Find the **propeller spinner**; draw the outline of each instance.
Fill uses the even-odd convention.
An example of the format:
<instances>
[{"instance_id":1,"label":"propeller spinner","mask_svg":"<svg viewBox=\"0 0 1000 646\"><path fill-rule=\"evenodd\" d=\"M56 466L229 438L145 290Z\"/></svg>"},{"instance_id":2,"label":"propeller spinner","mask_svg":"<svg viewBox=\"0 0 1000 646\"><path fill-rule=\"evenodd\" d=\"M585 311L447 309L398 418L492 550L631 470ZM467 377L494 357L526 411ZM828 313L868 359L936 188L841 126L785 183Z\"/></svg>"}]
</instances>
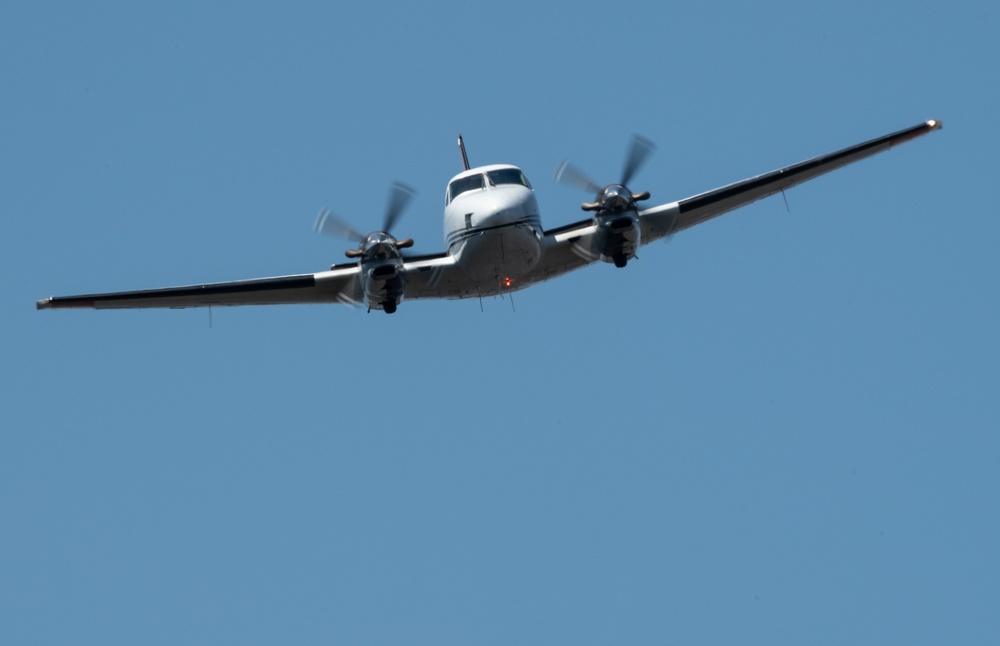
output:
<instances>
[{"instance_id":1,"label":"propeller spinner","mask_svg":"<svg viewBox=\"0 0 1000 646\"><path fill-rule=\"evenodd\" d=\"M314 228L317 232L347 239L359 243L358 248L345 250L345 255L349 258L358 258L377 259L392 256L398 256L398 250L410 247L415 243L411 238L397 240L390 232L415 194L415 190L402 182L392 182L390 189L381 230L363 235L327 208L318 213Z\"/></svg>"},{"instance_id":2,"label":"propeller spinner","mask_svg":"<svg viewBox=\"0 0 1000 646\"><path fill-rule=\"evenodd\" d=\"M555 177L557 182L576 187L596 195L594 202L586 202L581 205L582 210L609 213L620 213L634 206L635 202L649 199L650 192L632 193L627 186L655 149L655 144L650 140L637 134L632 137L623 168L622 179L618 184L610 184L602 187L565 159L557 170Z\"/></svg>"}]
</instances>

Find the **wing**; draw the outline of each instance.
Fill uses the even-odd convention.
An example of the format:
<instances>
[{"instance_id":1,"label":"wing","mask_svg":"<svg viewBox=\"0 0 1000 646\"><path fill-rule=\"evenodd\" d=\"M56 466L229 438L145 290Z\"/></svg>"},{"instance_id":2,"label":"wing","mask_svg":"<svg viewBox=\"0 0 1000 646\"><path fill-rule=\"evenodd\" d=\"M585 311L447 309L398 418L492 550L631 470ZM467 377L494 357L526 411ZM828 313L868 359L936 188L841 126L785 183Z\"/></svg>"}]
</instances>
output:
<instances>
[{"instance_id":1,"label":"wing","mask_svg":"<svg viewBox=\"0 0 1000 646\"><path fill-rule=\"evenodd\" d=\"M334 265L330 271L317 273L133 291L52 297L37 301L36 309L88 308L101 309L178 308L218 306L326 303L353 304L364 300L357 262ZM404 266L407 281L406 300L437 298L460 298L476 293L477 284L457 267L456 256L441 253L406 258Z\"/></svg>"},{"instance_id":2,"label":"wing","mask_svg":"<svg viewBox=\"0 0 1000 646\"><path fill-rule=\"evenodd\" d=\"M139 308L184 308L214 306L257 305L340 302L349 303L358 300L357 285L358 265L338 266L327 272L155 289L72 296L52 297L38 301L36 309L83 308L106 309Z\"/></svg>"},{"instance_id":3,"label":"wing","mask_svg":"<svg viewBox=\"0 0 1000 646\"><path fill-rule=\"evenodd\" d=\"M892 147L941 128L941 121L931 120L921 124L831 153L709 191L680 201L651 208L640 212L643 244L688 228L831 171L884 151Z\"/></svg>"},{"instance_id":4,"label":"wing","mask_svg":"<svg viewBox=\"0 0 1000 646\"><path fill-rule=\"evenodd\" d=\"M682 200L644 210L639 213L643 245L693 226L836 169L889 149L894 146L941 128L941 121L931 120L921 124L831 153L741 181ZM545 232L543 239L543 258L532 274L532 282L544 280L594 262L598 259L591 249L590 238L596 230L593 219L586 219Z\"/></svg>"},{"instance_id":5,"label":"wing","mask_svg":"<svg viewBox=\"0 0 1000 646\"><path fill-rule=\"evenodd\" d=\"M404 294L406 300L444 298L459 298L475 292L476 285L464 272L459 269L458 256L444 253L406 258L404 264L407 285Z\"/></svg>"},{"instance_id":6,"label":"wing","mask_svg":"<svg viewBox=\"0 0 1000 646\"><path fill-rule=\"evenodd\" d=\"M554 229L545 231L541 241L542 251L540 260L524 280L531 284L548 280L595 262L600 258L592 252L591 238L597 229L592 218Z\"/></svg>"}]
</instances>

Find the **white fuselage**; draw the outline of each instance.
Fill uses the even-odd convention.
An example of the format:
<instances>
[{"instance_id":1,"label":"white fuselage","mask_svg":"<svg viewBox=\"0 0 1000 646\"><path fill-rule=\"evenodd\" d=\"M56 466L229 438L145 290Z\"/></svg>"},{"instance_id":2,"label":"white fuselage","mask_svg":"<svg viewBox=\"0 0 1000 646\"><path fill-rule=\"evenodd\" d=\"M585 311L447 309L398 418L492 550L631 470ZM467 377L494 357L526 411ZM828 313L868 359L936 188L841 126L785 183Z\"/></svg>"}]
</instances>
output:
<instances>
[{"instance_id":1,"label":"white fuselage","mask_svg":"<svg viewBox=\"0 0 1000 646\"><path fill-rule=\"evenodd\" d=\"M472 169L459 174L449 184L444 215L444 232L448 253L455 256L459 267L477 286L477 291L460 296L490 295L522 288L520 279L536 266L540 258L542 233L537 202L532 188L518 168L508 165L491 165Z\"/></svg>"}]
</instances>

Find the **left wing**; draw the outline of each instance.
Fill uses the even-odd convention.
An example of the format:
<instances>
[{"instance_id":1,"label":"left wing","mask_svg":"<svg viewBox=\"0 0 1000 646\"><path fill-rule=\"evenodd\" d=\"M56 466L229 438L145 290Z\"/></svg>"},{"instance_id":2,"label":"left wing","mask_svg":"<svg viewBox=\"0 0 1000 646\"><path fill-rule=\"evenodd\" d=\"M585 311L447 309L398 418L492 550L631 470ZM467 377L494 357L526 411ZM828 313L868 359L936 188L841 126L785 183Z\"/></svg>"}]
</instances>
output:
<instances>
[{"instance_id":1,"label":"left wing","mask_svg":"<svg viewBox=\"0 0 1000 646\"><path fill-rule=\"evenodd\" d=\"M941 121L930 120L921 124L824 155L719 188L673 203L651 208L640 212L643 244L691 227L740 207L782 191L831 171L884 151L892 147L941 128Z\"/></svg>"},{"instance_id":2,"label":"left wing","mask_svg":"<svg viewBox=\"0 0 1000 646\"><path fill-rule=\"evenodd\" d=\"M642 245L683 230L836 169L889 149L894 146L941 128L941 121L930 120L921 124L824 155L731 184L675 202L653 207L639 212ZM542 280L594 262L597 258L590 248L590 238L596 230L593 219L587 219L544 232L544 254L542 260L533 272L534 280Z\"/></svg>"},{"instance_id":3,"label":"left wing","mask_svg":"<svg viewBox=\"0 0 1000 646\"><path fill-rule=\"evenodd\" d=\"M36 309L83 308L106 309L141 308L184 308L214 306L255 305L344 302L349 303L358 300L357 287L358 265L338 267L326 272L156 289L46 298L37 302Z\"/></svg>"},{"instance_id":4,"label":"left wing","mask_svg":"<svg viewBox=\"0 0 1000 646\"><path fill-rule=\"evenodd\" d=\"M546 231L542 237L542 255L539 261L524 280L531 284L546 281L597 261L599 257L592 250L591 239L597 228L592 219L583 221Z\"/></svg>"}]
</instances>

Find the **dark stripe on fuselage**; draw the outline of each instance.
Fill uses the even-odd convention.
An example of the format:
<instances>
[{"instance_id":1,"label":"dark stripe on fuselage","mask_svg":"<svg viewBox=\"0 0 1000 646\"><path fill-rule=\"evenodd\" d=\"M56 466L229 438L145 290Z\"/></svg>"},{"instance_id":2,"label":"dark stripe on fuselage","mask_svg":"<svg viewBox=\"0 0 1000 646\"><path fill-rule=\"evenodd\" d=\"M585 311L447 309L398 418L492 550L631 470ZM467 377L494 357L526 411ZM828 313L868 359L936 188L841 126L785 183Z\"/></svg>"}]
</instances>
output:
<instances>
[{"instance_id":1,"label":"dark stripe on fuselage","mask_svg":"<svg viewBox=\"0 0 1000 646\"><path fill-rule=\"evenodd\" d=\"M493 231L509 227L515 227L523 225L528 225L540 228L540 221L536 218L524 218L524 219L513 222L487 227L478 227L460 230L450 233L446 242L449 248L455 244L469 238L489 231Z\"/></svg>"}]
</instances>

